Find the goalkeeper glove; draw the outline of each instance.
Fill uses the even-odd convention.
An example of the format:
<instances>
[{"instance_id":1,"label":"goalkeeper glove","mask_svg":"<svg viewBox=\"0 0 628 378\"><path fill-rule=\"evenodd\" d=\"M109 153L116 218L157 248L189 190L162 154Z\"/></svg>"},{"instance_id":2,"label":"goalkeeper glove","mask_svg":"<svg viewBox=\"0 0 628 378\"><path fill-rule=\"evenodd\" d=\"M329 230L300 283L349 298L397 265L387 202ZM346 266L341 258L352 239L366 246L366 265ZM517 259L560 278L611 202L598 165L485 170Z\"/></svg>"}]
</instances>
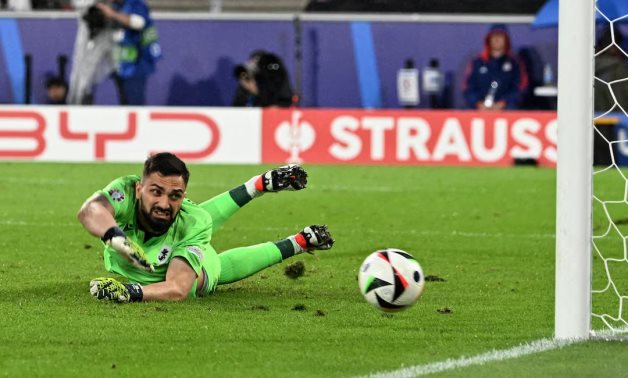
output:
<instances>
[{"instance_id":1,"label":"goalkeeper glove","mask_svg":"<svg viewBox=\"0 0 628 378\"><path fill-rule=\"evenodd\" d=\"M135 266L149 272L154 272L154 266L148 262L145 254L141 247L127 237L122 229L118 227L112 227L106 231L102 239L105 243L130 261Z\"/></svg>"},{"instance_id":2,"label":"goalkeeper glove","mask_svg":"<svg viewBox=\"0 0 628 378\"><path fill-rule=\"evenodd\" d=\"M261 175L259 180L255 182L256 190L266 192L277 192L285 189L290 190L301 190L305 188L307 184L307 173L301 166L294 164L288 165L273 169Z\"/></svg>"},{"instance_id":3,"label":"goalkeeper glove","mask_svg":"<svg viewBox=\"0 0 628 378\"><path fill-rule=\"evenodd\" d=\"M137 284L123 284L112 278L101 277L90 281L90 294L99 300L108 300L123 303L143 301L143 291L141 285Z\"/></svg>"},{"instance_id":4,"label":"goalkeeper glove","mask_svg":"<svg viewBox=\"0 0 628 378\"><path fill-rule=\"evenodd\" d=\"M295 164L291 164L270 170L261 175L255 176L245 183L246 190L253 198L267 192L278 192L284 190L301 190L307 187L307 172L301 167Z\"/></svg>"},{"instance_id":5,"label":"goalkeeper glove","mask_svg":"<svg viewBox=\"0 0 628 378\"><path fill-rule=\"evenodd\" d=\"M326 225L311 225L300 232L295 236L295 240L303 250L309 253L315 250L327 250L331 249L335 241L332 237Z\"/></svg>"}]
</instances>

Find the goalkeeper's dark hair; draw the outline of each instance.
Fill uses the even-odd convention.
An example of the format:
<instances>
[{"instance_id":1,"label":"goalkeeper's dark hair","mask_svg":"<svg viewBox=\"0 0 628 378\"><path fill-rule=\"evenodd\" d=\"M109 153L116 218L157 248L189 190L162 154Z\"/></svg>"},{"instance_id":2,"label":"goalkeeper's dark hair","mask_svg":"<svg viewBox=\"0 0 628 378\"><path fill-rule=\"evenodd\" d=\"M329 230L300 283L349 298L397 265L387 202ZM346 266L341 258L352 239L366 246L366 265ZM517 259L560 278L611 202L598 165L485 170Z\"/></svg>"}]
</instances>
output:
<instances>
[{"instance_id":1,"label":"goalkeeper's dark hair","mask_svg":"<svg viewBox=\"0 0 628 378\"><path fill-rule=\"evenodd\" d=\"M144 165L143 177L146 177L155 172L156 172L163 176L182 176L186 186L188 182L190 174L185 163L174 154L167 152L161 152L149 156Z\"/></svg>"}]
</instances>

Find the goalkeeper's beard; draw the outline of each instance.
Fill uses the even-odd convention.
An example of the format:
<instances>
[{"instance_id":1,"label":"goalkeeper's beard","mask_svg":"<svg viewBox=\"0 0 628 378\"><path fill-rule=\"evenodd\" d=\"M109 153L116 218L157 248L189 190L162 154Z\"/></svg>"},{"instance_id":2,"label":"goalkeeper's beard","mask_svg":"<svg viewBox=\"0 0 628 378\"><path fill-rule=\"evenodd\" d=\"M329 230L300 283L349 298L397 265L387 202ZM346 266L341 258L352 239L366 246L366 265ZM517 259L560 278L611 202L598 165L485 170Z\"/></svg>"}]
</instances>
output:
<instances>
[{"instance_id":1,"label":"goalkeeper's beard","mask_svg":"<svg viewBox=\"0 0 628 378\"><path fill-rule=\"evenodd\" d=\"M139 209L140 213L140 220L143 225L147 228L150 233L158 234L159 235L164 233L167 231L174 221L174 215L172 209L165 209L158 206L154 206L148 211L145 210L141 199L139 199L138 204ZM152 216L152 212L157 209L163 213L168 213L170 218L160 218Z\"/></svg>"}]
</instances>

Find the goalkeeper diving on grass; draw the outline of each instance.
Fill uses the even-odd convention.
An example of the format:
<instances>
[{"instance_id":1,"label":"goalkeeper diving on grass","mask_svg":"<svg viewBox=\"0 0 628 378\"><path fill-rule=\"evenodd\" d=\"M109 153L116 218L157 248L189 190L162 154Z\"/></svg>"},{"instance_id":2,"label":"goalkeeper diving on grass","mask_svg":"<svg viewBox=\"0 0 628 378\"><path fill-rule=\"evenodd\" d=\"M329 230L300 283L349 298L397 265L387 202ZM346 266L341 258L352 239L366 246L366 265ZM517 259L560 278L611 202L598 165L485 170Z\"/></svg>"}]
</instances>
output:
<instances>
[{"instance_id":1,"label":"goalkeeper diving on grass","mask_svg":"<svg viewBox=\"0 0 628 378\"><path fill-rule=\"evenodd\" d=\"M105 245L104 260L106 270L124 276L129 282L125 283L113 278L96 278L90 282L90 294L98 299L122 302L181 300L190 297L198 297L210 294L220 285L238 281L302 252L330 249L335 242L325 225L312 225L293 235L278 241L231 249L218 254L211 245L212 236L226 220L247 203L267 192L305 189L307 182L307 173L299 165L289 165L268 171L231 190L218 195L199 205L186 198L186 189L190 175L185 163L173 154L164 152L151 155L145 162L142 176L124 176L116 179L85 201L78 213L78 219L88 232L102 239Z\"/></svg>"}]
</instances>

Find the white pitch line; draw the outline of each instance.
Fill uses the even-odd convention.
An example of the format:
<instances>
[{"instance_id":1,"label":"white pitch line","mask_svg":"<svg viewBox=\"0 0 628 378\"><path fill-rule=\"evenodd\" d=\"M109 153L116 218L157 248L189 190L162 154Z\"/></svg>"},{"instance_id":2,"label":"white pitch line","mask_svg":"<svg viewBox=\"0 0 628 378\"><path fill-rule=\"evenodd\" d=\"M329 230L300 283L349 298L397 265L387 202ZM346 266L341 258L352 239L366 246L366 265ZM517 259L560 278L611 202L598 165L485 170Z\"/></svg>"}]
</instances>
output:
<instances>
[{"instance_id":1,"label":"white pitch line","mask_svg":"<svg viewBox=\"0 0 628 378\"><path fill-rule=\"evenodd\" d=\"M528 355L558 349L578 341L575 340L565 340L541 339L529 343L520 345L509 349L500 350L496 350L470 357L462 357L455 359L448 359L443 361L422 365L418 365L386 372L378 372L363 377L365 378L410 378L430 374L477 365L481 365L490 362L517 358Z\"/></svg>"}]
</instances>

